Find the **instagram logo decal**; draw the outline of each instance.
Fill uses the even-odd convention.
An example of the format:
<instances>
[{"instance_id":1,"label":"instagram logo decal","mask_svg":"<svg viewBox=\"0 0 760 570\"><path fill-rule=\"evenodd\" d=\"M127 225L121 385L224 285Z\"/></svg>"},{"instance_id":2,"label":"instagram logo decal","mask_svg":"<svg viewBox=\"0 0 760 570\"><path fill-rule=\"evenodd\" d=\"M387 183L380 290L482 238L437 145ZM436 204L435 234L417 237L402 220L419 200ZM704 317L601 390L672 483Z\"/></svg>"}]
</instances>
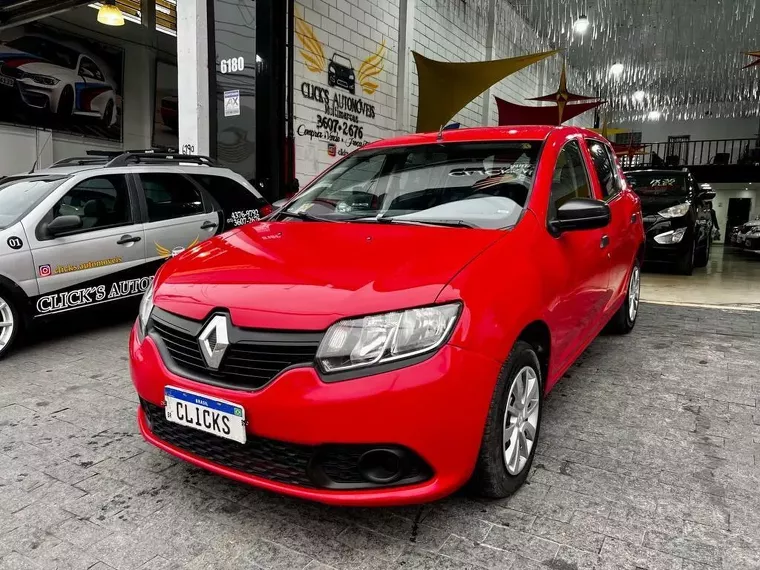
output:
<instances>
[{"instance_id":1,"label":"instagram logo decal","mask_svg":"<svg viewBox=\"0 0 760 570\"><path fill-rule=\"evenodd\" d=\"M39 276L42 277L46 277L50 276L52 272L51 267L50 265L42 265L40 266L39 267Z\"/></svg>"}]
</instances>

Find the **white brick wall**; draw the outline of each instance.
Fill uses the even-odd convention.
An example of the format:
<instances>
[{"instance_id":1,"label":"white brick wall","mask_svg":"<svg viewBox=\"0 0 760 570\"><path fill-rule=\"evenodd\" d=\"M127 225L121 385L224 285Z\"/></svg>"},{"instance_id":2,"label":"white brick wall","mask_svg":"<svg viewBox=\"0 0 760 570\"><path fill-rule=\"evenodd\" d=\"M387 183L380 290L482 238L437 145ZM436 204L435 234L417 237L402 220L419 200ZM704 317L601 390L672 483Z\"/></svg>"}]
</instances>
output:
<instances>
[{"instance_id":1,"label":"white brick wall","mask_svg":"<svg viewBox=\"0 0 760 570\"><path fill-rule=\"evenodd\" d=\"M296 0L296 11L311 27L328 61L336 51L350 58L357 80L354 98L374 107L375 117L358 116L358 123L346 122L362 128L362 140L367 142L393 136L397 129L396 110L399 19L399 0ZM475 4L452 0L415 0L412 40L409 48L429 58L442 61L483 61L486 56L487 21L485 12ZM321 129L322 137L309 136L304 130L317 131L318 115L325 116L324 104L304 96L301 87L304 82L328 91L331 100L336 94L351 97L346 90L338 86L329 87L327 69L316 73L306 68L300 40L296 37L294 79L294 124L296 128L296 171L302 185L355 146L341 133L335 157L329 155L326 129ZM490 89L488 124L497 125L497 111L493 95L524 105L527 98L553 91L559 82L560 59L556 56L517 72ZM493 58L511 57L550 49L517 15L506 0L497 0ZM358 71L363 61L374 54L383 40L386 46L382 72L374 78L379 88L372 94L364 93L358 82ZM451 120L465 127L482 125L483 97L479 95ZM411 61L410 83L404 96L410 100L410 129L414 130L417 115L418 79L415 66ZM594 120L592 111L572 122L590 126Z\"/></svg>"}]
</instances>

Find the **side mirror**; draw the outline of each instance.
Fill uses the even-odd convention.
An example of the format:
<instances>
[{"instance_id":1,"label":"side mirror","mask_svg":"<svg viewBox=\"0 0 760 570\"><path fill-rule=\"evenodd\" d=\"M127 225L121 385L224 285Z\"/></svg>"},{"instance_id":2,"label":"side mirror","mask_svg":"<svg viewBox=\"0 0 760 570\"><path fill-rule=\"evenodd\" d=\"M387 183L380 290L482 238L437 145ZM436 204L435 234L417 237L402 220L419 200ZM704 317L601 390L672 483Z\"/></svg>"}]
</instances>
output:
<instances>
[{"instance_id":1,"label":"side mirror","mask_svg":"<svg viewBox=\"0 0 760 570\"><path fill-rule=\"evenodd\" d=\"M82 224L81 217L74 215L65 215L57 217L47 225L46 230L50 235L55 236L81 228Z\"/></svg>"},{"instance_id":2,"label":"side mirror","mask_svg":"<svg viewBox=\"0 0 760 570\"><path fill-rule=\"evenodd\" d=\"M549 229L556 235L569 231L594 229L603 228L609 224L611 217L609 205L600 200L585 198L572 198L560 206L557 211L555 219L549 222Z\"/></svg>"},{"instance_id":3,"label":"side mirror","mask_svg":"<svg viewBox=\"0 0 760 570\"><path fill-rule=\"evenodd\" d=\"M703 191L699 196L700 199L704 201L709 201L715 198L717 194L713 191Z\"/></svg>"},{"instance_id":4,"label":"side mirror","mask_svg":"<svg viewBox=\"0 0 760 570\"><path fill-rule=\"evenodd\" d=\"M275 201L272 205L275 210L279 209L286 205L288 201L287 199L282 199Z\"/></svg>"}]
</instances>

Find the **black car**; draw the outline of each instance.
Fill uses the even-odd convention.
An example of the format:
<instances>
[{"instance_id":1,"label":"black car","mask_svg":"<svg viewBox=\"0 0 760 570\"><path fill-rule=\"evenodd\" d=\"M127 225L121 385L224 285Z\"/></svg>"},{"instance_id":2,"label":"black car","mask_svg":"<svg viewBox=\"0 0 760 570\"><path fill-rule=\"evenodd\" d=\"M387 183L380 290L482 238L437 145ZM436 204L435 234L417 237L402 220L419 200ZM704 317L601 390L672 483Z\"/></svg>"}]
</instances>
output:
<instances>
[{"instance_id":1,"label":"black car","mask_svg":"<svg viewBox=\"0 0 760 570\"><path fill-rule=\"evenodd\" d=\"M701 189L687 169L675 170L663 170L647 169L630 171L626 173L629 182L640 198L644 225L647 239L646 246L646 258L648 262L666 263L674 265L679 273L690 275L695 267L704 267L708 264L712 240L711 238L713 225L709 207L707 203L715 197L715 192Z\"/></svg>"},{"instance_id":2,"label":"black car","mask_svg":"<svg viewBox=\"0 0 760 570\"><path fill-rule=\"evenodd\" d=\"M328 84L332 87L337 85L347 90L353 95L355 92L355 76L351 61L347 57L337 53L334 53L328 65Z\"/></svg>"}]
</instances>

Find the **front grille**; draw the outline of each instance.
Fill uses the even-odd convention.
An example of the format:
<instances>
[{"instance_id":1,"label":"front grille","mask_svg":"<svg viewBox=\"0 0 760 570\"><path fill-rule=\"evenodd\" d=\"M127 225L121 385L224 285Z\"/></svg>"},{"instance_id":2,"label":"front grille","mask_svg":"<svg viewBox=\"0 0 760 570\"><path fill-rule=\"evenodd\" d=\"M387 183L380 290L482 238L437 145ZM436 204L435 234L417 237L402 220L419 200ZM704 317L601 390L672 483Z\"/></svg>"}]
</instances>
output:
<instances>
[{"instance_id":1,"label":"front grille","mask_svg":"<svg viewBox=\"0 0 760 570\"><path fill-rule=\"evenodd\" d=\"M23 78L25 74L22 70L16 67L12 67L8 65L2 65L0 68L0 73L8 77L19 79Z\"/></svg>"},{"instance_id":2,"label":"front grille","mask_svg":"<svg viewBox=\"0 0 760 570\"><path fill-rule=\"evenodd\" d=\"M369 483L359 472L359 458L368 451L379 447L371 444L332 444L317 446L295 444L253 436L248 432L246 444L242 444L168 421L163 408L141 399L141 405L153 434L167 443L208 461L245 473L274 481L308 488L347 489L377 488L413 484L429 479L433 475L428 465L412 451L398 446L392 446L403 451L407 459L402 478L392 484L384 485Z\"/></svg>"},{"instance_id":3,"label":"front grille","mask_svg":"<svg viewBox=\"0 0 760 570\"><path fill-rule=\"evenodd\" d=\"M293 444L262 438L254 438L249 433L246 445L170 422L165 417L163 408L142 400L142 407L146 414L152 432L160 439L174 446L217 464L270 480L305 487L316 487L307 474L307 467L314 452L314 447Z\"/></svg>"},{"instance_id":4,"label":"front grille","mask_svg":"<svg viewBox=\"0 0 760 570\"><path fill-rule=\"evenodd\" d=\"M249 331L236 328L230 332L230 344L217 371L208 367L202 355L198 341L203 323L188 320L155 308L151 323L151 332L165 350L162 354L168 367L178 374L205 382L232 388L251 390L260 388L286 369L298 365L310 366L314 361L322 333L292 333L277 331ZM210 338L211 345L215 344L214 339Z\"/></svg>"}]
</instances>

